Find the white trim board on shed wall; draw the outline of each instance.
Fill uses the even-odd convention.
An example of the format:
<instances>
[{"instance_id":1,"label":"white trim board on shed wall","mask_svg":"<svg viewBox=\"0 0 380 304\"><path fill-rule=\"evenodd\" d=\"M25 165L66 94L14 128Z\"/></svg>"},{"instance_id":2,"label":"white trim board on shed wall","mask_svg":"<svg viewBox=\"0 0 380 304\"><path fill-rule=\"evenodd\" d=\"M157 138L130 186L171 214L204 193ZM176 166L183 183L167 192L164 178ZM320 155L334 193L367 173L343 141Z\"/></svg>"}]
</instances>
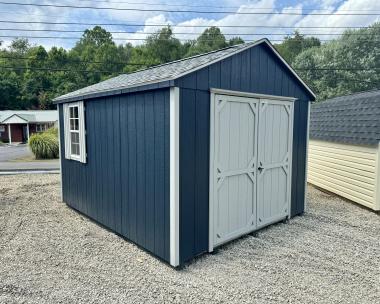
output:
<instances>
[{"instance_id":1,"label":"white trim board on shed wall","mask_svg":"<svg viewBox=\"0 0 380 304\"><path fill-rule=\"evenodd\" d=\"M170 90L170 157L170 264L175 267L179 265L179 87L172 87Z\"/></svg>"},{"instance_id":2,"label":"white trim board on shed wall","mask_svg":"<svg viewBox=\"0 0 380 304\"><path fill-rule=\"evenodd\" d=\"M375 210L380 210L379 197L380 192L379 179L379 149L380 148L336 143L314 140L310 140L309 144L308 165L308 182L321 188L337 194L341 196Z\"/></svg>"}]
</instances>

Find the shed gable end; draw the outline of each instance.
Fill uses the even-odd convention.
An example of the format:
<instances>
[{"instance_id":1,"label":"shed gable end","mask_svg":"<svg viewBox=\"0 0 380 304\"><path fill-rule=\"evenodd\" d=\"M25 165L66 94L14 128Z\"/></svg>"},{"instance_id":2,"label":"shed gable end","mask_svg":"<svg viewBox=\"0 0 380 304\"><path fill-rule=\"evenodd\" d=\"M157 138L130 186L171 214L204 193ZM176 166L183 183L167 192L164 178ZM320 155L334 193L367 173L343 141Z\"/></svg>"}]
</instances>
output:
<instances>
[{"instance_id":1,"label":"shed gable end","mask_svg":"<svg viewBox=\"0 0 380 304\"><path fill-rule=\"evenodd\" d=\"M293 73L278 57L268 45L264 44L259 44L232 56L210 65L192 73L186 75L175 80L175 86L189 89L206 90L213 88L272 95L295 97L304 101L314 100L314 96L312 96L303 84L295 77Z\"/></svg>"}]
</instances>

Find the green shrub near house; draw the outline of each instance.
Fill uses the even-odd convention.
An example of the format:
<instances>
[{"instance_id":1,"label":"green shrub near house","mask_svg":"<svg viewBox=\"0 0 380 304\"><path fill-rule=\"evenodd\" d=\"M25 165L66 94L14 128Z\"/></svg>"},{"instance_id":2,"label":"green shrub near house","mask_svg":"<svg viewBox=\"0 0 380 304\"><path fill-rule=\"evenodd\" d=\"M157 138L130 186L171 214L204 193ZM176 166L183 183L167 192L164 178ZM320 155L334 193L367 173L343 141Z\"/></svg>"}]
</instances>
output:
<instances>
[{"instance_id":1,"label":"green shrub near house","mask_svg":"<svg viewBox=\"0 0 380 304\"><path fill-rule=\"evenodd\" d=\"M42 133L36 133L30 136L29 145L33 153L37 159L50 159L59 158L59 151L58 132L56 128L52 128Z\"/></svg>"},{"instance_id":2,"label":"green shrub near house","mask_svg":"<svg viewBox=\"0 0 380 304\"><path fill-rule=\"evenodd\" d=\"M51 134L58 138L58 128L53 127L51 128L50 128L43 133L50 134Z\"/></svg>"}]
</instances>

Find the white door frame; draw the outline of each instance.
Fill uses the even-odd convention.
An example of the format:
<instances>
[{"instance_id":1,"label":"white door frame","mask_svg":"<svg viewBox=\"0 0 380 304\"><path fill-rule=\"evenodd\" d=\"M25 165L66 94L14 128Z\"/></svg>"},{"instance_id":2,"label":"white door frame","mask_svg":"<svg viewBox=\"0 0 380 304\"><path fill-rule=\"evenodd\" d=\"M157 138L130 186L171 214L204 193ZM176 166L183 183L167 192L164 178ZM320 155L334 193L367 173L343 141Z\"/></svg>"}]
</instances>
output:
<instances>
[{"instance_id":1,"label":"white door frame","mask_svg":"<svg viewBox=\"0 0 380 304\"><path fill-rule=\"evenodd\" d=\"M288 156L288 179L287 192L288 196L287 198L288 202L288 206L286 211L286 215L282 219L290 218L291 212L291 194L292 186L291 188L292 182L292 164L293 148L294 114L294 100L291 101L282 99L280 96L281 100L270 100L269 103L271 104L284 105L289 115L289 130L290 132L288 140L289 147ZM264 227L272 224L281 220L277 218L270 221L265 224L260 224L258 221L257 226L259 230ZM267 102L264 100L268 98L263 98L264 107L260 108L258 117L260 121L260 114L266 107ZM258 145L260 145L260 136L259 134ZM260 122L259 123L258 131L260 132ZM258 151L258 157L261 156ZM258 158L258 163L261 161ZM257 190L256 195L259 194Z\"/></svg>"},{"instance_id":2,"label":"white door frame","mask_svg":"<svg viewBox=\"0 0 380 304\"><path fill-rule=\"evenodd\" d=\"M276 102L286 101L287 102L291 101L293 102L298 98L281 96L260 94L227 90L210 88L210 154L209 177L209 252L213 252L214 248L214 183L213 179L214 167L215 145L214 141L215 125L215 97L217 94L222 95L227 95L241 97L249 97L259 99L267 99L276 100ZM289 184L290 188L288 192L289 194L289 198L288 217L290 217L291 203L291 187L292 165L292 144L290 147L289 172L289 176L290 182ZM291 118L291 137L293 137L294 104L292 104L291 110L293 114Z\"/></svg>"}]
</instances>

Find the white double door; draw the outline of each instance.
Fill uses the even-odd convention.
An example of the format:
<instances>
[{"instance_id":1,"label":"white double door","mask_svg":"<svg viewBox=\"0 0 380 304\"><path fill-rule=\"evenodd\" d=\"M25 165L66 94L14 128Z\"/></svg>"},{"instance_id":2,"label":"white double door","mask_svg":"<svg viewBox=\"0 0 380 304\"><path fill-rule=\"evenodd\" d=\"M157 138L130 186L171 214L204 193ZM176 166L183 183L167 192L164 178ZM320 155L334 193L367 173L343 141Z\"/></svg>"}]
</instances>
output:
<instances>
[{"instance_id":1,"label":"white double door","mask_svg":"<svg viewBox=\"0 0 380 304\"><path fill-rule=\"evenodd\" d=\"M210 180L210 250L219 245L240 236L285 218L289 215L290 201L291 163L293 116L293 102L288 100L247 97L213 94L211 102L211 157Z\"/></svg>"}]
</instances>

